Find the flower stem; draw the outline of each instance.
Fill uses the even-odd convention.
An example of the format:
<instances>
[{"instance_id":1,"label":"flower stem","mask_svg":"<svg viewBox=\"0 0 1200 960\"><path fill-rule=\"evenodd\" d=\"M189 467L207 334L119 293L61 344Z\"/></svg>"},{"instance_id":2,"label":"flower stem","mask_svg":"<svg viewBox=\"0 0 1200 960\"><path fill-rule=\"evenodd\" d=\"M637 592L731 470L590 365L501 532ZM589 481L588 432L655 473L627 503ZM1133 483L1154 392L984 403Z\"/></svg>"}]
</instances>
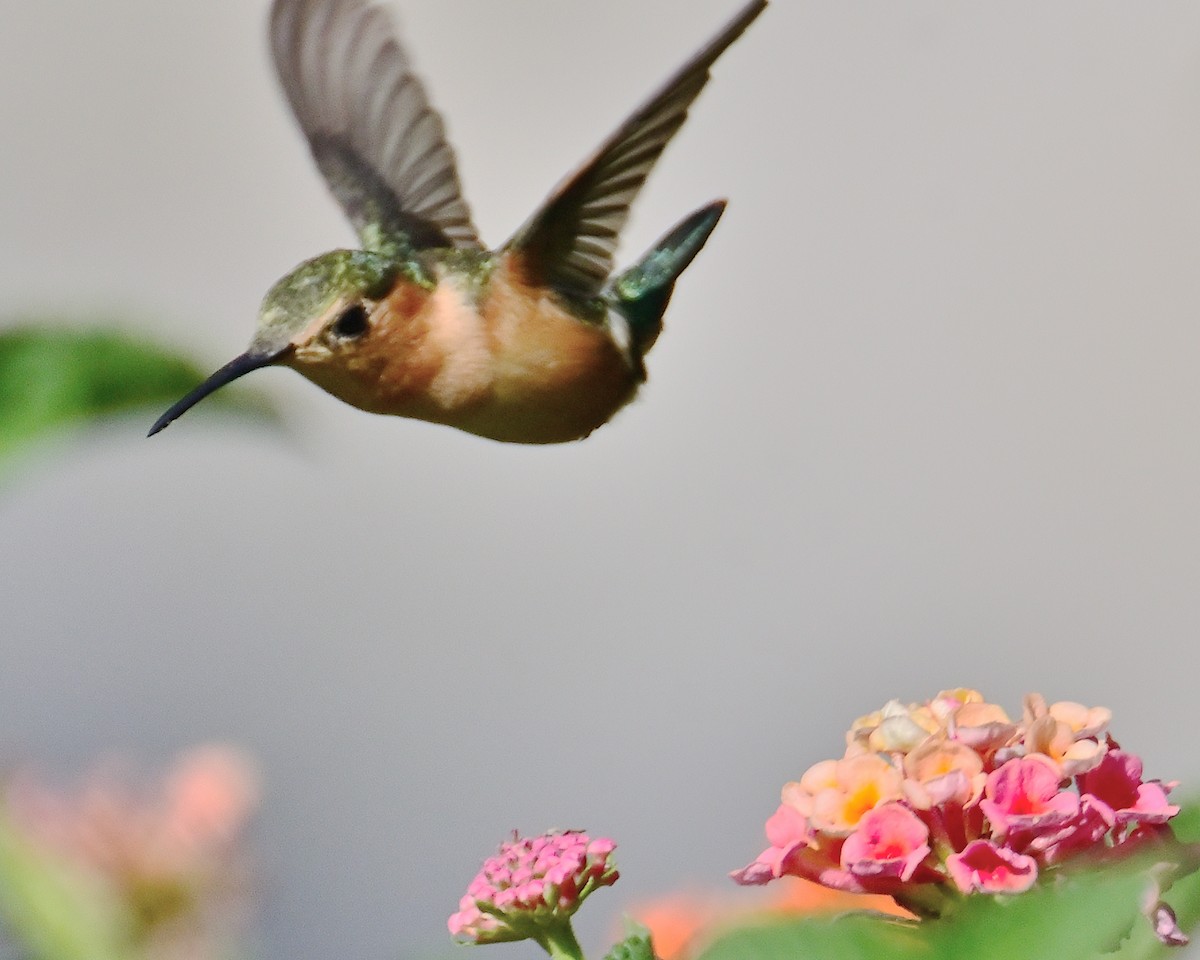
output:
<instances>
[{"instance_id":1,"label":"flower stem","mask_svg":"<svg viewBox=\"0 0 1200 960\"><path fill-rule=\"evenodd\" d=\"M537 941L553 960L586 960L568 919L567 922L544 929L538 937Z\"/></svg>"}]
</instances>

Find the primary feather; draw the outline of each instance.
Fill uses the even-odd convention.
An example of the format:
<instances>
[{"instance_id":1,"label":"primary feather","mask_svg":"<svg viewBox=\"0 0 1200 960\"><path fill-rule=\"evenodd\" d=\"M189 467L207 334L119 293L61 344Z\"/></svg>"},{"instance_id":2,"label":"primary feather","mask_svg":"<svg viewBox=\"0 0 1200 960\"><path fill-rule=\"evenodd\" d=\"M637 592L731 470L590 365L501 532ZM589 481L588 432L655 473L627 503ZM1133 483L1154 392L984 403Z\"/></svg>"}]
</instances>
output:
<instances>
[{"instance_id":1,"label":"primary feather","mask_svg":"<svg viewBox=\"0 0 1200 960\"><path fill-rule=\"evenodd\" d=\"M539 282L577 297L597 296L612 271L615 250L631 206L660 155L687 118L689 109L710 78L710 67L767 6L767 0L753 0L637 110L629 116L580 168L566 178L509 242L508 248L520 252L531 282Z\"/></svg>"},{"instance_id":2,"label":"primary feather","mask_svg":"<svg viewBox=\"0 0 1200 960\"><path fill-rule=\"evenodd\" d=\"M462 194L453 151L445 136L442 120L431 104L384 10L363 0L277 0L272 10L270 32L272 52L281 84L321 171L367 249L383 249L390 245L416 250L434 247L482 248Z\"/></svg>"}]
</instances>

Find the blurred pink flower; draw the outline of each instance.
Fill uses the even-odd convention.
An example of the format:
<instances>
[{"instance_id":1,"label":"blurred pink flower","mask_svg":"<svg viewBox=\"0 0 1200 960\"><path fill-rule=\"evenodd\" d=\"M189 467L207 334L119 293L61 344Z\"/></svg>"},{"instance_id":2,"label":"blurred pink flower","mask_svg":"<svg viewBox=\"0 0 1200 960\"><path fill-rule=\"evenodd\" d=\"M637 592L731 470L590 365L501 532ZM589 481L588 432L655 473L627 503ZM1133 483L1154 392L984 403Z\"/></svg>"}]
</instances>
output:
<instances>
[{"instance_id":1,"label":"blurred pink flower","mask_svg":"<svg viewBox=\"0 0 1200 960\"><path fill-rule=\"evenodd\" d=\"M244 826L259 802L259 786L256 771L244 755L227 747L210 745L195 749L182 756L171 771L164 785L168 829L184 840L189 838L193 843L210 844L235 836Z\"/></svg>"},{"instance_id":2,"label":"blurred pink flower","mask_svg":"<svg viewBox=\"0 0 1200 960\"><path fill-rule=\"evenodd\" d=\"M227 939L242 917L247 881L241 835L258 802L257 780L250 762L234 748L207 745L182 755L162 780L138 786L110 770L91 774L74 794L55 790L22 773L7 785L4 800L12 827L44 855L102 884L127 914L132 937L149 958L197 957L210 953L207 944Z\"/></svg>"}]
</instances>

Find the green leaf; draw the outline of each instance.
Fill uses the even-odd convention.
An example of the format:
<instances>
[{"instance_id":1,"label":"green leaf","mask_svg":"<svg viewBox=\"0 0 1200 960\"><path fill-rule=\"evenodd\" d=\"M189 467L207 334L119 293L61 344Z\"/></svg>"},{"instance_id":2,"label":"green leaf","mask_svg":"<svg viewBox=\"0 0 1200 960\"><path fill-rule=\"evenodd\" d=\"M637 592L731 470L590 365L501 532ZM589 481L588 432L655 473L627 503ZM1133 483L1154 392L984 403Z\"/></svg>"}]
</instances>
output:
<instances>
[{"instance_id":1,"label":"green leaf","mask_svg":"<svg viewBox=\"0 0 1200 960\"><path fill-rule=\"evenodd\" d=\"M862 958L900 960L932 957L923 929L915 923L900 921L879 914L863 912L830 917L778 920L733 931L718 938L701 956L701 960L811 960L823 958Z\"/></svg>"},{"instance_id":2,"label":"green leaf","mask_svg":"<svg viewBox=\"0 0 1200 960\"><path fill-rule=\"evenodd\" d=\"M22 954L38 960L131 960L134 954L130 944L125 913L107 890L46 857L21 837L6 820L0 818L0 911L6 931L22 949Z\"/></svg>"},{"instance_id":3,"label":"green leaf","mask_svg":"<svg viewBox=\"0 0 1200 960\"><path fill-rule=\"evenodd\" d=\"M1192 800L1184 801L1172 797L1172 801L1181 804L1180 813L1170 821L1173 833L1182 843L1195 843L1200 842L1200 803Z\"/></svg>"},{"instance_id":4,"label":"green leaf","mask_svg":"<svg viewBox=\"0 0 1200 960\"><path fill-rule=\"evenodd\" d=\"M1172 829L1178 841L1187 846L1179 860L1183 866L1164 892L1163 899L1174 909L1179 927L1185 931L1195 931L1200 925L1200 850L1196 845L1200 840L1200 804L1180 800L1181 812L1171 820ZM1119 956L1125 960L1174 957L1181 955L1179 950L1162 946L1154 936L1148 924L1139 924L1134 929L1129 941Z\"/></svg>"},{"instance_id":5,"label":"green leaf","mask_svg":"<svg viewBox=\"0 0 1200 960\"><path fill-rule=\"evenodd\" d=\"M165 407L201 382L206 372L179 354L145 340L106 328L66 329L37 326L20 326L0 331L0 463L32 442L71 425L84 423L136 409ZM239 409L275 419L271 406L251 392L233 389L216 395L213 402L227 409Z\"/></svg>"},{"instance_id":6,"label":"green leaf","mask_svg":"<svg viewBox=\"0 0 1200 960\"><path fill-rule=\"evenodd\" d=\"M1149 882L1143 862L1136 865L1088 871L1057 884L1045 885L1018 896L1001 898L971 897L951 919L930 926L933 956L947 960L970 957L980 960L1004 960L1021 957L1055 960L1092 960L1115 951L1138 925L1150 926L1141 912L1141 903Z\"/></svg>"},{"instance_id":7,"label":"green leaf","mask_svg":"<svg viewBox=\"0 0 1200 960\"><path fill-rule=\"evenodd\" d=\"M627 937L613 947L603 960L655 960L655 956L649 929L627 917L626 922Z\"/></svg>"}]
</instances>

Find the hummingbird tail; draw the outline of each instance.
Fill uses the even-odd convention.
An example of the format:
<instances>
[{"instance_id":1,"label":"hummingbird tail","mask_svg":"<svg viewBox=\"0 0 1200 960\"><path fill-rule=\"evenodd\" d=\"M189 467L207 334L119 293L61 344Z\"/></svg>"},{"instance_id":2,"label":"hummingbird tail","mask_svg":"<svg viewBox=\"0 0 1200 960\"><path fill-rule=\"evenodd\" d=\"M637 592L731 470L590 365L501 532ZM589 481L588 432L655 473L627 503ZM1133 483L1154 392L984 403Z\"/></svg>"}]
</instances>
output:
<instances>
[{"instance_id":1,"label":"hummingbird tail","mask_svg":"<svg viewBox=\"0 0 1200 960\"><path fill-rule=\"evenodd\" d=\"M611 281L605 292L610 302L629 322L631 331L640 353L648 352L662 329L662 319L678 278L704 246L724 211L727 202L718 200L692 213L658 241L638 263Z\"/></svg>"}]
</instances>

